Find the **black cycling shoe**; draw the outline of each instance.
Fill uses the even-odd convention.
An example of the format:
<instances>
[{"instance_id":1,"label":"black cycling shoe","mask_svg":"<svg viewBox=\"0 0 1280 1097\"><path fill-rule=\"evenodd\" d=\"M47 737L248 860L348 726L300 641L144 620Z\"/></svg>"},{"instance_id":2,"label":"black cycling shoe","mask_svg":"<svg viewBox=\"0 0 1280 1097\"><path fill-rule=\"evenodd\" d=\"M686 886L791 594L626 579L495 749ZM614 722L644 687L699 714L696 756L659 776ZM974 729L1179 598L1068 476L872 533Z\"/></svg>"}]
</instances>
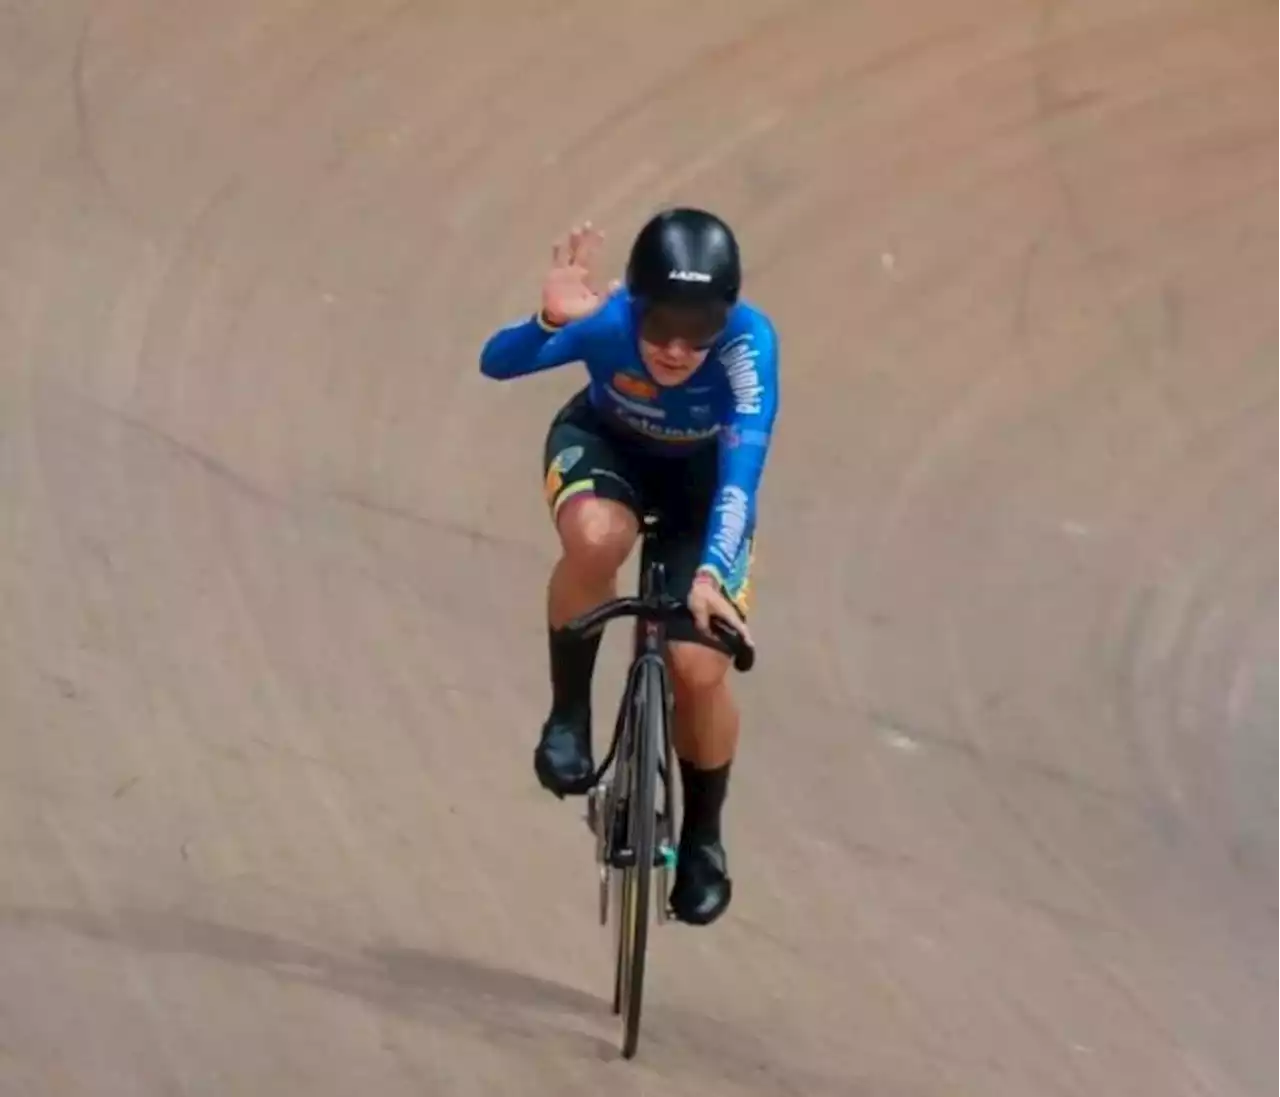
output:
<instances>
[{"instance_id":1,"label":"black cycling shoe","mask_svg":"<svg viewBox=\"0 0 1280 1097\"><path fill-rule=\"evenodd\" d=\"M591 743L589 722L582 724L551 716L544 724L539 742L534 752L534 769L540 784L558 797L586 794L593 785L595 772Z\"/></svg>"},{"instance_id":2,"label":"black cycling shoe","mask_svg":"<svg viewBox=\"0 0 1280 1097\"><path fill-rule=\"evenodd\" d=\"M690 843L681 843L678 855L675 882L670 895L670 903L673 913L680 921L694 925L708 925L720 917L728 907L732 896L732 880L728 877L725 851L722 843Z\"/></svg>"}]
</instances>

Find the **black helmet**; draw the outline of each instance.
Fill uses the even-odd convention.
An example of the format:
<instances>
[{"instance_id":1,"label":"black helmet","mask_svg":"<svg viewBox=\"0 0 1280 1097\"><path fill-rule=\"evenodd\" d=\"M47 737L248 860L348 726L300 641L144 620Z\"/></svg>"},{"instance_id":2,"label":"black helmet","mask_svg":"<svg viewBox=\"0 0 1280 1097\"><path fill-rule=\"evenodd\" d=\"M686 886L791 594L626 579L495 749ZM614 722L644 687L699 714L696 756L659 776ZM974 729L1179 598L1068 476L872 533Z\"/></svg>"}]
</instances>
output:
<instances>
[{"instance_id":1,"label":"black helmet","mask_svg":"<svg viewBox=\"0 0 1280 1097\"><path fill-rule=\"evenodd\" d=\"M710 212L694 208L673 208L657 214L639 232L633 244L627 268L627 287L632 295L646 305L667 304L683 308L711 307L725 311L738 301L742 280L739 248L733 232L724 221Z\"/></svg>"}]
</instances>

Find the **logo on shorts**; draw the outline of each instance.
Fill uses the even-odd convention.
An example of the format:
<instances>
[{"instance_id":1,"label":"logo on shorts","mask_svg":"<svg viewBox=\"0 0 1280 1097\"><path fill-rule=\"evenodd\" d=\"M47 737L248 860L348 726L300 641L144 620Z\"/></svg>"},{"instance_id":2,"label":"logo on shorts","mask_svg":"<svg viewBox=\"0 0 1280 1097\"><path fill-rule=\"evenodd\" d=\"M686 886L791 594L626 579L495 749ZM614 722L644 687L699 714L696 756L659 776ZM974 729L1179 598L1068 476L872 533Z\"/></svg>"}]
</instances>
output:
<instances>
[{"instance_id":1,"label":"logo on shorts","mask_svg":"<svg viewBox=\"0 0 1280 1097\"><path fill-rule=\"evenodd\" d=\"M653 383L644 379L622 372L618 372L613 375L611 382L612 386L624 395L636 400L649 401L657 399L659 392L658 387Z\"/></svg>"},{"instance_id":2,"label":"logo on shorts","mask_svg":"<svg viewBox=\"0 0 1280 1097\"><path fill-rule=\"evenodd\" d=\"M580 461L584 454L584 447L573 445L561 450L552 460L547 470L544 487L544 492L548 503L552 502L563 486L564 482L564 475L569 471Z\"/></svg>"}]
</instances>

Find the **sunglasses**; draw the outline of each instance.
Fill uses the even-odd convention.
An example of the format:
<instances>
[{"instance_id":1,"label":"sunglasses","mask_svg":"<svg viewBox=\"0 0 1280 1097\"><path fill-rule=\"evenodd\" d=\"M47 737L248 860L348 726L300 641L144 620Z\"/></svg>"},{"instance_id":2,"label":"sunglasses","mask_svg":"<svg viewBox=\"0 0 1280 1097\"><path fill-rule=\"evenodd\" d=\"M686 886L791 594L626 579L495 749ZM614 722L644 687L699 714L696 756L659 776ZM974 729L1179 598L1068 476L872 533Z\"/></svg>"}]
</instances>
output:
<instances>
[{"instance_id":1,"label":"sunglasses","mask_svg":"<svg viewBox=\"0 0 1280 1097\"><path fill-rule=\"evenodd\" d=\"M658 305L639 309L639 331L641 339L650 344L664 346L678 340L686 343L695 351L705 351L711 348L724 331L728 316L726 309L689 308L666 305Z\"/></svg>"}]
</instances>

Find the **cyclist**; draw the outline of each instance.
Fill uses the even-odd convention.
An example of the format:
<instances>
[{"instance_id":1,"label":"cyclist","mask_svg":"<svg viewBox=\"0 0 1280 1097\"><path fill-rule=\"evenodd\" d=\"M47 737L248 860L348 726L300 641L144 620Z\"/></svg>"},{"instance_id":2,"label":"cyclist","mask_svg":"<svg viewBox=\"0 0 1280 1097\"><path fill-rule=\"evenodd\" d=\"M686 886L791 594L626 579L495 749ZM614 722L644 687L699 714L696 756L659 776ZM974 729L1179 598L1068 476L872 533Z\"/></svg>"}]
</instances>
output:
<instances>
[{"instance_id":1,"label":"cyclist","mask_svg":"<svg viewBox=\"0 0 1280 1097\"><path fill-rule=\"evenodd\" d=\"M751 640L745 621L756 521L756 498L778 406L778 339L767 315L740 298L741 264L736 236L722 219L702 209L678 208L661 212L644 225L632 245L624 284L598 289L592 268L602 237L588 222L557 244L542 289L541 309L531 318L498 330L483 347L479 366L488 378L511 379L582 360L589 382L555 415L545 440L545 493L563 550L547 586L552 705L533 755L539 783L558 796L586 793L595 772L591 739L591 679L601 636L574 641L561 634L558 627L616 595L616 574L633 549L645 509L656 508L662 515L657 549L673 594L686 597L694 622L669 628L671 681L676 701L673 739L680 766L685 804L671 905L676 917L691 924L708 925L726 910L733 891L721 834L721 816L739 733L739 714L726 679L731 657L710 630L710 617L720 618Z\"/></svg>"}]
</instances>

